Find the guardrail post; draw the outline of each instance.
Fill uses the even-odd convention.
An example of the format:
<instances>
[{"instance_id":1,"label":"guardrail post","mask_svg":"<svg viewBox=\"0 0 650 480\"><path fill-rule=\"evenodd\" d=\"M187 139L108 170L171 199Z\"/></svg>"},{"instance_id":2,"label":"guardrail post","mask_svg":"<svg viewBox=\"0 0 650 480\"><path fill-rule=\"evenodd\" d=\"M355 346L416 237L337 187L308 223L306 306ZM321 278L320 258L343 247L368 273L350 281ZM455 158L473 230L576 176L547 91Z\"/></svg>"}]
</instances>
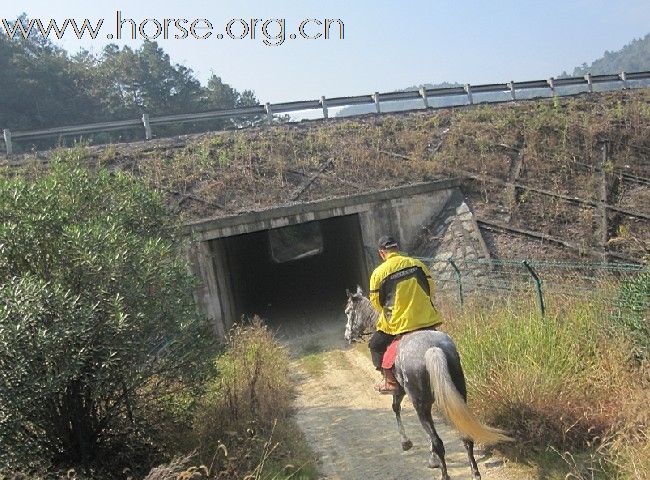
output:
<instances>
[{"instance_id":1,"label":"guardrail post","mask_svg":"<svg viewBox=\"0 0 650 480\"><path fill-rule=\"evenodd\" d=\"M372 96L373 99L375 104L376 109L376 113L381 113L379 99L379 92L375 92Z\"/></svg>"},{"instance_id":2,"label":"guardrail post","mask_svg":"<svg viewBox=\"0 0 650 480\"><path fill-rule=\"evenodd\" d=\"M626 72L624 71L622 71L619 76L620 76L622 83L622 88L624 89L628 89L627 79Z\"/></svg>"},{"instance_id":3,"label":"guardrail post","mask_svg":"<svg viewBox=\"0 0 650 480\"><path fill-rule=\"evenodd\" d=\"M530 264L525 260L521 262L528 271L533 279L535 283L538 304L542 318L545 314L545 308L541 283L541 281L537 274Z\"/></svg>"},{"instance_id":4,"label":"guardrail post","mask_svg":"<svg viewBox=\"0 0 650 480\"><path fill-rule=\"evenodd\" d=\"M426 94L426 90L423 86L419 89L419 93L423 100L424 108L427 109L429 108L428 98Z\"/></svg>"},{"instance_id":5,"label":"guardrail post","mask_svg":"<svg viewBox=\"0 0 650 480\"><path fill-rule=\"evenodd\" d=\"M3 132L4 139L6 147L6 152L7 156L13 155L12 154L12 146L11 133L9 129L4 129Z\"/></svg>"},{"instance_id":6,"label":"guardrail post","mask_svg":"<svg viewBox=\"0 0 650 480\"><path fill-rule=\"evenodd\" d=\"M328 119L328 108L327 108L325 96L321 96L320 102L322 106L323 113L323 117L326 119Z\"/></svg>"},{"instance_id":7,"label":"guardrail post","mask_svg":"<svg viewBox=\"0 0 650 480\"><path fill-rule=\"evenodd\" d=\"M470 84L465 84L465 86L464 88L468 96L469 104L472 105L473 105L473 98Z\"/></svg>"},{"instance_id":8,"label":"guardrail post","mask_svg":"<svg viewBox=\"0 0 650 480\"><path fill-rule=\"evenodd\" d=\"M511 96L513 101L516 101L515 82L513 81L507 82L510 89Z\"/></svg>"},{"instance_id":9,"label":"guardrail post","mask_svg":"<svg viewBox=\"0 0 650 480\"><path fill-rule=\"evenodd\" d=\"M555 88L554 78L552 76L551 78L547 80L547 82L551 90L552 96L554 96L556 95Z\"/></svg>"},{"instance_id":10,"label":"guardrail post","mask_svg":"<svg viewBox=\"0 0 650 480\"><path fill-rule=\"evenodd\" d=\"M462 284L461 272L455 262L450 258L448 262L454 270L456 276L456 280L458 288L458 293L460 305L463 306L464 300Z\"/></svg>"},{"instance_id":11,"label":"guardrail post","mask_svg":"<svg viewBox=\"0 0 650 480\"><path fill-rule=\"evenodd\" d=\"M584 77L587 82L588 86L588 91L589 93L593 93L593 86L592 77L590 73L589 73L584 76Z\"/></svg>"},{"instance_id":12,"label":"guardrail post","mask_svg":"<svg viewBox=\"0 0 650 480\"><path fill-rule=\"evenodd\" d=\"M152 132L149 120L149 114L146 113L142 115L142 120L145 130L145 139L147 140L151 140L152 138Z\"/></svg>"},{"instance_id":13,"label":"guardrail post","mask_svg":"<svg viewBox=\"0 0 650 480\"><path fill-rule=\"evenodd\" d=\"M273 117L272 112L270 101L265 104L265 108L267 116L267 122L269 125L272 124Z\"/></svg>"}]
</instances>

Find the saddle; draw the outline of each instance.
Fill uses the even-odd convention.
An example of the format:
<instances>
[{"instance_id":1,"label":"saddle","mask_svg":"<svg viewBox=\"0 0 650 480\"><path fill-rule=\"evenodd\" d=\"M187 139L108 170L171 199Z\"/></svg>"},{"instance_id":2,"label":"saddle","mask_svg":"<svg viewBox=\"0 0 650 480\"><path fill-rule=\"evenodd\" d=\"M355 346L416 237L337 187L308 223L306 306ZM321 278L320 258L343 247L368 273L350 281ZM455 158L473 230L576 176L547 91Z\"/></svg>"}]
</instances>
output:
<instances>
[{"instance_id":1,"label":"saddle","mask_svg":"<svg viewBox=\"0 0 650 480\"><path fill-rule=\"evenodd\" d=\"M383 369L391 369L394 365L396 359L397 353L397 348L401 339L402 339L402 334L395 339L393 341L388 347L382 358L382 365L381 365Z\"/></svg>"},{"instance_id":2,"label":"saddle","mask_svg":"<svg viewBox=\"0 0 650 480\"><path fill-rule=\"evenodd\" d=\"M394 365L397 356L398 348L399 343L403 337L414 332L425 330L436 330L442 323L442 321L431 326L425 327L415 330L398 335L391 343L388 347L382 358L382 365L381 365L383 369L392 369Z\"/></svg>"}]
</instances>

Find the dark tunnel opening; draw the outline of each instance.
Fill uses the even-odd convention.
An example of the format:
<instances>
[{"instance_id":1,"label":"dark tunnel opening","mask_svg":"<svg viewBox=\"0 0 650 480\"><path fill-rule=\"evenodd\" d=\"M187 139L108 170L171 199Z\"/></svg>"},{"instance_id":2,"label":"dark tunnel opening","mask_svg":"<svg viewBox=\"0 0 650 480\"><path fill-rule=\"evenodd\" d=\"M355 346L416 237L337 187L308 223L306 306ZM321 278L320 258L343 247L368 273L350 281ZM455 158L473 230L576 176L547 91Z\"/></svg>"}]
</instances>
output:
<instances>
[{"instance_id":1,"label":"dark tunnel opening","mask_svg":"<svg viewBox=\"0 0 650 480\"><path fill-rule=\"evenodd\" d=\"M357 214L331 218L309 223L317 223L322 237L322 253L298 259L279 263L272 256L268 230L235 236L222 239L230 273L230 285L236 318L258 314L271 326L279 327L298 318L308 322L320 321L324 315L342 317L346 298L345 289L360 285L366 288L367 276L361 231Z\"/></svg>"}]
</instances>

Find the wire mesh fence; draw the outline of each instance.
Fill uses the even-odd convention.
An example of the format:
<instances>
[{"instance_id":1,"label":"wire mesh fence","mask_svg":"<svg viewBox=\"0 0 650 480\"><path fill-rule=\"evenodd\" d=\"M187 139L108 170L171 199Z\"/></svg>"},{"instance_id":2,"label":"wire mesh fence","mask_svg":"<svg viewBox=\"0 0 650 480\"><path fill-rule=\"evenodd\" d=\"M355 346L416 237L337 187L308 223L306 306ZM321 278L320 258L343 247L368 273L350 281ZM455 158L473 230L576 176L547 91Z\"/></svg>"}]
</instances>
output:
<instances>
[{"instance_id":1,"label":"wire mesh fence","mask_svg":"<svg viewBox=\"0 0 650 480\"><path fill-rule=\"evenodd\" d=\"M463 259L449 258L442 262L438 259L428 258L420 258L431 267L440 289L455 292L461 305L467 296L474 294L494 295L514 294L518 296L530 296L535 298L541 313L545 313L548 294L552 293L554 298L586 298L593 297L616 306L624 302L635 302L630 307L647 311L650 306L650 296L638 295L633 298L622 299L621 290L627 285L643 284L647 286L648 268L639 264L529 260Z\"/></svg>"},{"instance_id":2,"label":"wire mesh fence","mask_svg":"<svg viewBox=\"0 0 650 480\"><path fill-rule=\"evenodd\" d=\"M650 268L646 265L622 263L584 262L552 260L512 260L455 258L445 255L434 257L416 257L430 267L437 288L442 295L453 297L462 306L470 297L502 297L511 296L534 299L542 316L546 313L549 303L561 299L592 299L608 305L620 315L631 315L647 325L650 308ZM373 249L368 249L368 257L375 266L382 261Z\"/></svg>"}]
</instances>

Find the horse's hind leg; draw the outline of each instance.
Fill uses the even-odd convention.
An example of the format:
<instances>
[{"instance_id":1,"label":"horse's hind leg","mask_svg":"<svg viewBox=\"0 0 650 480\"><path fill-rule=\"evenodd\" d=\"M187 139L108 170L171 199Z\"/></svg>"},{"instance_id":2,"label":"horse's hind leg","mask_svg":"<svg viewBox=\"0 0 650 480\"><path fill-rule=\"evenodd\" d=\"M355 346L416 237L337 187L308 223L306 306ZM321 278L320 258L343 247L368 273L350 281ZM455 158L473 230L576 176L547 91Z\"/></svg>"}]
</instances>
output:
<instances>
[{"instance_id":1,"label":"horse's hind leg","mask_svg":"<svg viewBox=\"0 0 650 480\"><path fill-rule=\"evenodd\" d=\"M450 480L447 470L445 459L445 451L443 443L436 431L434 425L431 412L432 404L431 402L415 402L414 404L419 420L430 439L431 449L431 455L428 464L430 468L435 468L440 467L442 476L441 477L442 480Z\"/></svg>"},{"instance_id":2,"label":"horse's hind leg","mask_svg":"<svg viewBox=\"0 0 650 480\"><path fill-rule=\"evenodd\" d=\"M475 480L480 480L481 476L475 459L473 450L474 446L474 441L467 439L463 439L463 442L468 455L469 460L472 471L473 476Z\"/></svg>"},{"instance_id":3,"label":"horse's hind leg","mask_svg":"<svg viewBox=\"0 0 650 480\"><path fill-rule=\"evenodd\" d=\"M411 449L413 445L411 441L407 436L402 422L401 415L401 403L405 395L405 394L402 390L401 392L393 396L392 408L395 414L399 432L400 433L402 449L406 451Z\"/></svg>"},{"instance_id":4,"label":"horse's hind leg","mask_svg":"<svg viewBox=\"0 0 650 480\"><path fill-rule=\"evenodd\" d=\"M397 422L399 432L401 437L401 441L402 449L406 451L411 449L413 445L410 439L406 436L404 427L401 418L401 403L405 395L405 394L402 390L399 394L393 395L393 399L392 408L395 414Z\"/></svg>"}]
</instances>

